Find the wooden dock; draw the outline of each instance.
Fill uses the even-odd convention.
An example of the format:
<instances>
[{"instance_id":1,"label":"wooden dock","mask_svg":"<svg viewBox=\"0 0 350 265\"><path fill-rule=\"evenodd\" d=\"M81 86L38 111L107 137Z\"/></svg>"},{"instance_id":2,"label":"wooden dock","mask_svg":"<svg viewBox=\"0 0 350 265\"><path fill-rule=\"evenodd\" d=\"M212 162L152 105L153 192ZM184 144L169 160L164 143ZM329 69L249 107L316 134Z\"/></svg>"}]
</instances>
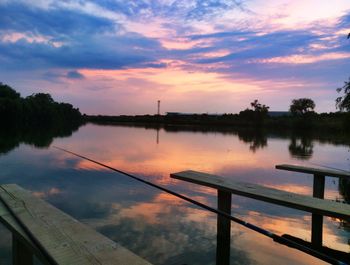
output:
<instances>
[{"instance_id":1,"label":"wooden dock","mask_svg":"<svg viewBox=\"0 0 350 265\"><path fill-rule=\"evenodd\" d=\"M35 197L29 192L14 184L0 185L0 221L8 227L13 235L13 265L32 265L32 255L37 256L42 263L49 265L55 264L66 265L85 265L89 264L94 265L123 265L127 264L140 265L150 265L150 263L113 241L85 225L79 222L70 216L42 200Z\"/></svg>"}]
</instances>

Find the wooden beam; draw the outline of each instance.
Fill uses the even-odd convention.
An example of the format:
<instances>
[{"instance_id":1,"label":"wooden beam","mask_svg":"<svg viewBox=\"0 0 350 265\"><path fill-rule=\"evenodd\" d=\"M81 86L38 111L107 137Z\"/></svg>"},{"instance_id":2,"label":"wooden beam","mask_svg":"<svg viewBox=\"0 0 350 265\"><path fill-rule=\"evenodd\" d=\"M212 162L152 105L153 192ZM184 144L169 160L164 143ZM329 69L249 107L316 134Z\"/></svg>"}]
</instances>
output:
<instances>
[{"instance_id":1,"label":"wooden beam","mask_svg":"<svg viewBox=\"0 0 350 265\"><path fill-rule=\"evenodd\" d=\"M312 218L311 241L314 246L322 246L323 236L323 216L318 214L317 214L312 213ZM323 199L324 197L325 181L325 177L326 176L314 174L313 187L313 197Z\"/></svg>"},{"instance_id":2,"label":"wooden beam","mask_svg":"<svg viewBox=\"0 0 350 265\"><path fill-rule=\"evenodd\" d=\"M16 235L13 234L12 239L12 257L13 265L33 265L33 253L26 245L22 243L22 241L18 239Z\"/></svg>"},{"instance_id":3,"label":"wooden beam","mask_svg":"<svg viewBox=\"0 0 350 265\"><path fill-rule=\"evenodd\" d=\"M47 262L35 245L35 243L31 240L23 229L17 222L6 207L0 199L0 222L5 225L5 226L12 234L14 240L14 236L18 244L23 245L33 253L34 253L36 257L40 260L42 264L48 264ZM14 244L12 248L15 248Z\"/></svg>"},{"instance_id":4,"label":"wooden beam","mask_svg":"<svg viewBox=\"0 0 350 265\"><path fill-rule=\"evenodd\" d=\"M73 264L77 265L90 264L108 265L117 264L123 265L127 264L142 265L151 264L123 247L81 223L51 205L40 199L35 197L29 192L14 184L0 185L0 198L4 203L16 217L23 227L26 233L30 233L31 237L35 238L35 242L48 258L48 260L52 260L54 264Z\"/></svg>"},{"instance_id":5,"label":"wooden beam","mask_svg":"<svg viewBox=\"0 0 350 265\"><path fill-rule=\"evenodd\" d=\"M325 180L325 176L323 175L316 175L315 173L313 181L313 197L319 198L322 199L324 198Z\"/></svg>"},{"instance_id":6,"label":"wooden beam","mask_svg":"<svg viewBox=\"0 0 350 265\"><path fill-rule=\"evenodd\" d=\"M217 215L217 238L216 261L216 265L230 265L230 249L231 245L230 241L231 237L231 220L221 215ZM230 215L231 215L231 200L232 196L230 192L223 191L218 189L218 209Z\"/></svg>"},{"instance_id":7,"label":"wooden beam","mask_svg":"<svg viewBox=\"0 0 350 265\"><path fill-rule=\"evenodd\" d=\"M322 246L323 240L323 216L318 214L314 214L313 212L311 222L311 241L314 246Z\"/></svg>"},{"instance_id":8,"label":"wooden beam","mask_svg":"<svg viewBox=\"0 0 350 265\"><path fill-rule=\"evenodd\" d=\"M350 178L350 172L346 171L328 169L311 167L307 167L303 166L286 164L279 164L281 165L276 165L275 168L278 169L296 172L325 176L343 178Z\"/></svg>"},{"instance_id":9,"label":"wooden beam","mask_svg":"<svg viewBox=\"0 0 350 265\"><path fill-rule=\"evenodd\" d=\"M171 174L171 177L177 179L206 186L225 191L235 194L263 201L309 212L327 216L335 217L347 220L350 220L350 205L327 200L320 199L279 190L270 188L255 184L240 182L214 175L193 171L185 171L177 173Z\"/></svg>"}]
</instances>

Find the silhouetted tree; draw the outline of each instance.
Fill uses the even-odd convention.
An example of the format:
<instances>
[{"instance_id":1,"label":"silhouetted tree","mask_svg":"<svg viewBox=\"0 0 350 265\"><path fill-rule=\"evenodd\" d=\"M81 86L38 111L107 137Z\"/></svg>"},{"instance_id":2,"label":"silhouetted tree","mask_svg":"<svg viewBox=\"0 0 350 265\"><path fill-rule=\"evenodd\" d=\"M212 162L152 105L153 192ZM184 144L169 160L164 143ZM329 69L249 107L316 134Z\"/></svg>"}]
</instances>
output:
<instances>
[{"instance_id":1,"label":"silhouetted tree","mask_svg":"<svg viewBox=\"0 0 350 265\"><path fill-rule=\"evenodd\" d=\"M0 98L3 99L5 99L4 98L13 100L18 99L20 98L20 94L14 90L14 89L7 85L0 82Z\"/></svg>"},{"instance_id":2,"label":"silhouetted tree","mask_svg":"<svg viewBox=\"0 0 350 265\"><path fill-rule=\"evenodd\" d=\"M347 80L342 88L337 88L337 92L339 93L343 92L343 96L338 97L336 100L336 106L339 110L343 111L342 110L350 111L350 77L348 82Z\"/></svg>"},{"instance_id":3,"label":"silhouetted tree","mask_svg":"<svg viewBox=\"0 0 350 265\"><path fill-rule=\"evenodd\" d=\"M33 125L62 127L74 123L80 123L82 120L82 116L79 109L74 108L71 104L65 103L59 103L54 101L50 94L42 93L34 94L25 98L21 98L19 93L9 86L0 83L0 125L8 126L9 125L28 126Z\"/></svg>"},{"instance_id":4,"label":"silhouetted tree","mask_svg":"<svg viewBox=\"0 0 350 265\"><path fill-rule=\"evenodd\" d=\"M0 83L0 124L12 124L16 123L20 119L22 111L22 108L20 94L10 87L10 86Z\"/></svg>"},{"instance_id":5,"label":"silhouetted tree","mask_svg":"<svg viewBox=\"0 0 350 265\"><path fill-rule=\"evenodd\" d=\"M252 108L253 108L254 112L258 112L263 114L267 114L269 109L269 106L267 106L258 102L258 100L254 100L254 101L250 103Z\"/></svg>"},{"instance_id":6,"label":"silhouetted tree","mask_svg":"<svg viewBox=\"0 0 350 265\"><path fill-rule=\"evenodd\" d=\"M294 115L304 115L307 113L313 112L314 108L315 108L315 104L313 100L308 98L301 98L297 99L293 99L291 104L290 107L290 112Z\"/></svg>"},{"instance_id":7,"label":"silhouetted tree","mask_svg":"<svg viewBox=\"0 0 350 265\"><path fill-rule=\"evenodd\" d=\"M252 109L247 109L239 113L239 117L244 119L245 120L254 122L257 125L261 125L264 121L267 116L269 107L263 104L259 103L259 101L258 100L254 100L254 101L250 103Z\"/></svg>"}]
</instances>

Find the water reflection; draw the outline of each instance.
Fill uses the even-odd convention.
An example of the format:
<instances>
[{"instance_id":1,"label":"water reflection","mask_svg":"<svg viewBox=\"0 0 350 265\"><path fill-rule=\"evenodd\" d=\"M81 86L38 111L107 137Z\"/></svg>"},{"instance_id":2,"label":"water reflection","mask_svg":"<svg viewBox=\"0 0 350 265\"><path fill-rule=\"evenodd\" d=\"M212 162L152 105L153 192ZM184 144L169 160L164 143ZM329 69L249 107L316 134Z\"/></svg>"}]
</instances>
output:
<instances>
[{"instance_id":1,"label":"water reflection","mask_svg":"<svg viewBox=\"0 0 350 265\"><path fill-rule=\"evenodd\" d=\"M293 136L291 139L291 141L288 148L291 155L291 156L301 160L308 160L312 157L313 153L313 148L314 146L312 140L309 138L304 137L300 138L297 138Z\"/></svg>"},{"instance_id":2,"label":"water reflection","mask_svg":"<svg viewBox=\"0 0 350 265\"><path fill-rule=\"evenodd\" d=\"M261 149L267 146L267 135L265 131L261 130L254 130L251 129L247 130L239 130L238 133L238 138L244 142L249 144L249 149L254 153L259 149Z\"/></svg>"},{"instance_id":3,"label":"water reflection","mask_svg":"<svg viewBox=\"0 0 350 265\"><path fill-rule=\"evenodd\" d=\"M80 124L61 124L60 128L51 126L47 127L33 127L31 126L22 128L10 127L0 130L0 155L5 154L18 147L22 143L35 146L35 147L40 148L49 147L55 137L67 137L71 136L74 131L78 130Z\"/></svg>"},{"instance_id":4,"label":"water reflection","mask_svg":"<svg viewBox=\"0 0 350 265\"><path fill-rule=\"evenodd\" d=\"M16 183L33 192L81 221L86 223L155 264L215 264L216 240L216 216L170 196L117 174L112 173L90 163L52 149L38 149L30 148L25 144L19 144L17 149L0 157L0 183ZM304 162L289 154L289 146L292 140L291 134L284 132L279 133L265 132L246 132L231 129L219 130L212 129L166 127L162 128L150 128L85 125L68 138L54 138L53 144L86 155L106 164L134 174L167 187L211 206L216 207L216 190L173 180L169 178L170 173L190 169L218 174L230 179L260 184L294 192L299 192L308 195L312 194L312 177L274 170L274 165L283 162ZM230 264L322 264L319 260L292 249L281 246L264 237L232 223ZM311 216L307 213L238 196L233 196L232 214L278 234L287 233L309 241ZM348 153L345 141L340 138L320 135L312 137L313 153L308 162L312 162L340 167L344 167ZM325 244L336 249L349 252L348 240L350 232L340 226L341 221L326 218L324 222ZM340 191L340 183L327 180L325 198L336 199L341 196ZM299 134L295 139L301 139Z\"/></svg>"}]
</instances>

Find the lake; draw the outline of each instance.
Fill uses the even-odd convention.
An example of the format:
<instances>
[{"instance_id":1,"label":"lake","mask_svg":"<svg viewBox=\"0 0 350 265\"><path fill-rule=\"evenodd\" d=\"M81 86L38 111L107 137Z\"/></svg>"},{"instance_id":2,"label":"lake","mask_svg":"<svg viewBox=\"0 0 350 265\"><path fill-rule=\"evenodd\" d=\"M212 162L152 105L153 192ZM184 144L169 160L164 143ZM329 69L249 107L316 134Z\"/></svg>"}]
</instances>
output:
<instances>
[{"instance_id":1,"label":"lake","mask_svg":"<svg viewBox=\"0 0 350 265\"><path fill-rule=\"evenodd\" d=\"M17 183L80 221L90 226L154 264L216 264L216 215L192 205L173 196L97 165L53 148L55 146L65 148L185 195L216 208L216 191L209 188L172 179L169 174L189 169L220 175L226 178L257 184L306 195L312 195L313 176L274 169L276 164L289 163L313 166L323 166L347 170L350 166L349 142L338 136L301 135L290 133L260 133L243 130L239 131L184 128L157 128L118 126L107 126L88 124L69 134L47 140L40 144L29 137L8 134L0 139L0 183ZM257 233L231 222L231 264L325 264L322 261L296 250L281 245ZM278 234L288 234L310 241L311 214L239 196L232 196L232 215ZM350 252L350 225L338 219L324 217L324 245L345 252ZM326 178L325 198L342 201L349 201L349 192L337 178ZM11 264L11 234L0 225L0 264ZM45 137L37 132L35 139Z\"/></svg>"}]
</instances>

